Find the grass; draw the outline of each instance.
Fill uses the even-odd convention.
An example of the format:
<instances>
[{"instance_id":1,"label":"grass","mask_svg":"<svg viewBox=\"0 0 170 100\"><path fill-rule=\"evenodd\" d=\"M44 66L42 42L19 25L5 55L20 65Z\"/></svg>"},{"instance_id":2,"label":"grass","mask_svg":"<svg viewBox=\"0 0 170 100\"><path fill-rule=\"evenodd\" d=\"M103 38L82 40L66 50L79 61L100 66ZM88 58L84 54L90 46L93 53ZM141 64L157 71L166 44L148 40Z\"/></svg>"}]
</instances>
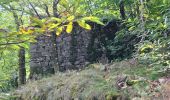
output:
<instances>
[{"instance_id":1,"label":"grass","mask_svg":"<svg viewBox=\"0 0 170 100\"><path fill-rule=\"evenodd\" d=\"M58 73L55 75L51 77L36 81L31 81L26 85L21 87L12 93L12 96L16 97L16 100L68 100L72 99L83 100L95 100L93 99L102 100L111 100L122 99L142 98L146 98L144 99L151 97L149 96L150 90L148 80L151 81L156 80L164 75L163 73L159 73L158 70L151 67L140 65L134 66L128 65L128 61L125 61L121 62L115 62L111 64L104 65L100 64L93 64L88 66L85 70L79 71L70 71L63 73ZM121 87L121 89L118 89L116 84L119 79L120 78L125 76L129 77L126 79L133 84L129 85L131 86L126 86L125 88ZM106 66L108 69L107 71L103 71ZM127 85L126 82L125 85Z\"/></svg>"}]
</instances>

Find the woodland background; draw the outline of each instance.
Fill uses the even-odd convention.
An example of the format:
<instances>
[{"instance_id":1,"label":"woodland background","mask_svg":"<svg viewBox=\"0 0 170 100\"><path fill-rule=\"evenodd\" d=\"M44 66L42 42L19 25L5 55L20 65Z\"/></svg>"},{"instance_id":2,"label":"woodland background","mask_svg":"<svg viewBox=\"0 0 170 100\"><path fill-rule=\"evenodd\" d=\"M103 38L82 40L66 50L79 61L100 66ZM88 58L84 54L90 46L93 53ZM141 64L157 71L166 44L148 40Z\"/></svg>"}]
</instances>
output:
<instances>
[{"instance_id":1,"label":"woodland background","mask_svg":"<svg viewBox=\"0 0 170 100\"><path fill-rule=\"evenodd\" d=\"M9 100L55 100L61 99L65 100L76 99L112 100L121 99L149 99L168 100L170 92L169 86L170 86L169 74L170 70L170 0L0 0L0 83L0 99Z\"/></svg>"}]
</instances>

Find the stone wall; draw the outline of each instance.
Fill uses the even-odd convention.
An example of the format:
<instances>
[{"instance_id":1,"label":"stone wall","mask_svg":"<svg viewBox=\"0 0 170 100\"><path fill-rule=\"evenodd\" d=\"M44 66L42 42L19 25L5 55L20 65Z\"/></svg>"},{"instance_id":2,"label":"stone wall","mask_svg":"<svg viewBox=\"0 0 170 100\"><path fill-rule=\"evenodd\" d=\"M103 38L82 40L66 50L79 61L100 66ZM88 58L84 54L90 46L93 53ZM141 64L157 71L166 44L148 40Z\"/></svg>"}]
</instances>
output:
<instances>
[{"instance_id":1,"label":"stone wall","mask_svg":"<svg viewBox=\"0 0 170 100\"><path fill-rule=\"evenodd\" d=\"M35 43L31 43L30 48L30 53L31 57L30 64L30 78L34 77L32 76L37 74L46 75L48 73L54 73L54 67L58 67L57 64L56 47L55 49L56 45L56 42L55 44L54 39L52 36L40 35L42 36L38 36L36 40L38 41Z\"/></svg>"},{"instance_id":2,"label":"stone wall","mask_svg":"<svg viewBox=\"0 0 170 100\"><path fill-rule=\"evenodd\" d=\"M103 48L102 50L101 42L105 42L105 40L106 36L110 36L109 37L115 33L115 31L114 27L113 27L103 30L102 26L92 23L90 23L93 29L89 31L84 29L77 25L74 25L74 29L73 29L72 33L68 34L64 32L59 36L57 37L53 35L49 36L45 36L45 35L37 37L37 42L31 44L31 50L30 48L31 58L30 64L31 70L31 74L38 73L44 74L49 73L55 73L55 71L62 71L76 69L80 69L84 68L86 64L91 63L96 60L100 57L102 57L102 53L104 53ZM113 30L113 32L110 31L111 35L108 34L110 33L104 34L105 30ZM113 36L112 39L114 38Z\"/></svg>"},{"instance_id":3,"label":"stone wall","mask_svg":"<svg viewBox=\"0 0 170 100\"><path fill-rule=\"evenodd\" d=\"M84 67L88 61L87 58L88 56L87 51L89 44L89 43L91 39L91 32L81 28L78 26L76 27L74 27L74 29L72 33L70 34L64 33L60 35L62 36L57 37L56 41L57 43L58 60L60 68L60 71L64 71L70 69L68 70L75 69L80 69Z\"/></svg>"}]
</instances>

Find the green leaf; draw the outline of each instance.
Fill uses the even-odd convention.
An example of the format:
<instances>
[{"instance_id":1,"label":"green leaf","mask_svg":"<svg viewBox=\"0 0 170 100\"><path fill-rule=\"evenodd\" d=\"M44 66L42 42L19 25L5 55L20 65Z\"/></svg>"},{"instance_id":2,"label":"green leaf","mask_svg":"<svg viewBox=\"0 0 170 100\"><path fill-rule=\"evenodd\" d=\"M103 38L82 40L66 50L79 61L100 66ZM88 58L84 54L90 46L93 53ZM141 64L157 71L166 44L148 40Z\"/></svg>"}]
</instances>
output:
<instances>
[{"instance_id":1,"label":"green leaf","mask_svg":"<svg viewBox=\"0 0 170 100\"><path fill-rule=\"evenodd\" d=\"M131 26L128 30L131 31L135 29L135 26Z\"/></svg>"},{"instance_id":2,"label":"green leaf","mask_svg":"<svg viewBox=\"0 0 170 100\"><path fill-rule=\"evenodd\" d=\"M11 48L14 49L19 50L21 48L17 45L11 45Z\"/></svg>"},{"instance_id":3,"label":"green leaf","mask_svg":"<svg viewBox=\"0 0 170 100\"><path fill-rule=\"evenodd\" d=\"M84 17L83 20L87 21L91 21L101 25L104 25L104 23L100 21L101 20L97 17L89 16L91 17Z\"/></svg>"},{"instance_id":4,"label":"green leaf","mask_svg":"<svg viewBox=\"0 0 170 100\"><path fill-rule=\"evenodd\" d=\"M41 27L44 25L42 21L39 19L35 17L31 17L30 19L33 25L37 25L36 24L40 26Z\"/></svg>"},{"instance_id":5,"label":"green leaf","mask_svg":"<svg viewBox=\"0 0 170 100\"><path fill-rule=\"evenodd\" d=\"M91 26L86 23L85 22L84 20L80 20L76 22L80 25L78 26L81 26L83 28L88 29L86 30L91 30Z\"/></svg>"},{"instance_id":6,"label":"green leaf","mask_svg":"<svg viewBox=\"0 0 170 100\"><path fill-rule=\"evenodd\" d=\"M69 4L67 0L60 0L59 4L60 2L60 6L61 4L64 8L68 9L69 8Z\"/></svg>"},{"instance_id":7,"label":"green leaf","mask_svg":"<svg viewBox=\"0 0 170 100\"><path fill-rule=\"evenodd\" d=\"M53 17L51 19L58 22L62 22L63 21L59 18Z\"/></svg>"}]
</instances>

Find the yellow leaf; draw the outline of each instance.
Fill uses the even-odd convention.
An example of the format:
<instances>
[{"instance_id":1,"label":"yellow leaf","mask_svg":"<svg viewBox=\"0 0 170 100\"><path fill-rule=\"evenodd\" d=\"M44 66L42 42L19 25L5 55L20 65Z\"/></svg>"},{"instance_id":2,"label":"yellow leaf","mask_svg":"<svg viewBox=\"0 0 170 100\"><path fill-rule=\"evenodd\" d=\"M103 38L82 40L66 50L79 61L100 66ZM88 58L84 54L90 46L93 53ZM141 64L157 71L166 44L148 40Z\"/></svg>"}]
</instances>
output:
<instances>
[{"instance_id":1,"label":"yellow leaf","mask_svg":"<svg viewBox=\"0 0 170 100\"><path fill-rule=\"evenodd\" d=\"M26 34L31 34L35 31L32 30L28 30Z\"/></svg>"},{"instance_id":2,"label":"yellow leaf","mask_svg":"<svg viewBox=\"0 0 170 100\"><path fill-rule=\"evenodd\" d=\"M24 33L25 33L25 31L23 27L22 26L19 30L21 34Z\"/></svg>"},{"instance_id":3,"label":"yellow leaf","mask_svg":"<svg viewBox=\"0 0 170 100\"><path fill-rule=\"evenodd\" d=\"M34 29L29 29L29 27L26 28L22 27L18 30L21 31L18 33L25 34L32 34L34 31Z\"/></svg>"},{"instance_id":4,"label":"yellow leaf","mask_svg":"<svg viewBox=\"0 0 170 100\"><path fill-rule=\"evenodd\" d=\"M52 30L60 25L62 23L58 23L57 24L53 24L49 25L49 27L50 25L49 30Z\"/></svg>"},{"instance_id":5,"label":"yellow leaf","mask_svg":"<svg viewBox=\"0 0 170 100\"><path fill-rule=\"evenodd\" d=\"M51 19L58 22L62 22L62 19L54 17L51 18Z\"/></svg>"},{"instance_id":6,"label":"yellow leaf","mask_svg":"<svg viewBox=\"0 0 170 100\"><path fill-rule=\"evenodd\" d=\"M67 20L70 21L74 20L75 17L73 15L69 17L68 16Z\"/></svg>"},{"instance_id":7,"label":"yellow leaf","mask_svg":"<svg viewBox=\"0 0 170 100\"><path fill-rule=\"evenodd\" d=\"M82 19L86 20L97 19L99 18L95 17L89 16L90 17L85 17Z\"/></svg>"},{"instance_id":8,"label":"yellow leaf","mask_svg":"<svg viewBox=\"0 0 170 100\"><path fill-rule=\"evenodd\" d=\"M58 27L56 30L56 34L58 37L61 33L63 29L63 27Z\"/></svg>"},{"instance_id":9,"label":"yellow leaf","mask_svg":"<svg viewBox=\"0 0 170 100\"><path fill-rule=\"evenodd\" d=\"M91 30L91 26L86 23L85 22L84 20L80 20L76 22L83 28L88 29L86 30Z\"/></svg>"},{"instance_id":10,"label":"yellow leaf","mask_svg":"<svg viewBox=\"0 0 170 100\"><path fill-rule=\"evenodd\" d=\"M69 33L72 31L73 27L73 22L70 22L67 26L66 32Z\"/></svg>"}]
</instances>

